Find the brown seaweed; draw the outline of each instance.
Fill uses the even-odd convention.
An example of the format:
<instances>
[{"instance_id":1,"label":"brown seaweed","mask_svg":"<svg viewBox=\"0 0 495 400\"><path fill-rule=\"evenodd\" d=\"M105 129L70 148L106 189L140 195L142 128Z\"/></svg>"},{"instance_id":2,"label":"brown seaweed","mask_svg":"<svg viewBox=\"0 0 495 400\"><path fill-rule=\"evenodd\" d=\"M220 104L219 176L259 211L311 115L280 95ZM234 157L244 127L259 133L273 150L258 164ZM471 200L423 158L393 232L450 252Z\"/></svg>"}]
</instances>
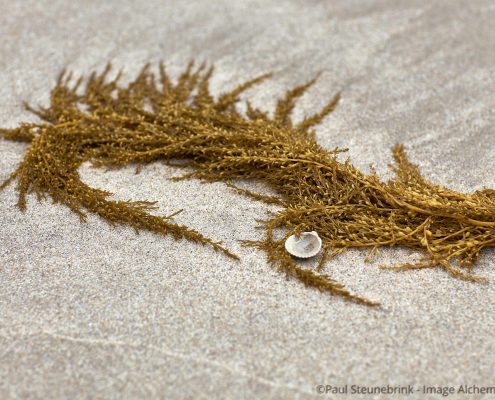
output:
<instances>
[{"instance_id":1,"label":"brown seaweed","mask_svg":"<svg viewBox=\"0 0 495 400\"><path fill-rule=\"evenodd\" d=\"M158 216L151 213L155 203L148 201L118 201L109 199L111 193L90 187L81 180L78 170L82 163L89 162L98 167L120 167L130 164L142 165L159 160L170 162L181 160L181 166L189 168L183 179L195 178L207 181L221 181L256 200L278 205L282 208L260 223L265 236L260 241L244 241L245 245L259 248L266 252L269 263L279 270L311 287L372 307L378 303L351 293L342 285L321 272L326 260L350 247L376 249L382 246L402 246L424 251L424 258L416 264L402 264L391 268L397 270L440 267L459 279L480 280L472 274L472 268L482 249L495 243L495 191L488 189L469 194L459 193L428 182L408 159L402 145L393 148L395 178L384 183L375 172L364 174L347 161L338 161L338 155L345 150L323 148L316 141L314 127L337 106L339 94L332 98L322 110L296 124L290 118L296 100L314 83L315 79L288 91L277 103L274 115L255 108L248 101L246 112L240 112L236 106L241 94L270 75L259 76L215 98L209 91L209 81L213 70L202 65L196 69L192 62L174 83L161 63L158 75L145 66L134 81L125 86L119 84L119 76L109 80L110 64L100 75L94 72L87 78L72 79L71 74L61 73L51 94L50 106L43 108L26 107L41 119L40 123L21 124L17 129L0 129L0 138L28 142L29 146L21 163L1 188L15 180L18 193L18 206L25 210L27 193L35 193L40 200L48 197L68 207L84 221L88 212L96 214L113 224L121 224L203 244L234 258L238 257L223 246L193 229L175 223L172 216ZM323 257L315 270L301 267L284 249L284 239L290 235L307 230L317 231L325 244ZM234 182L239 179L257 179L268 185L276 195L269 196L236 187Z\"/></svg>"}]
</instances>

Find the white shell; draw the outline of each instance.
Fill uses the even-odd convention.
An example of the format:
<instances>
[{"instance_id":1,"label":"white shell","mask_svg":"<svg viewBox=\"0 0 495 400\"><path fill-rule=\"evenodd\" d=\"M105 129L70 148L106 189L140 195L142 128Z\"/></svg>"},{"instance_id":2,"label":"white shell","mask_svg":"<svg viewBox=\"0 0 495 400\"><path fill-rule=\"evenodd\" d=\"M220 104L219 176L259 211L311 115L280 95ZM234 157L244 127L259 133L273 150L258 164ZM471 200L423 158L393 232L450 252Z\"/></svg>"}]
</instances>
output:
<instances>
[{"instance_id":1,"label":"white shell","mask_svg":"<svg viewBox=\"0 0 495 400\"><path fill-rule=\"evenodd\" d=\"M310 232L305 232L301 233L298 238L296 235L292 235L288 238L285 243L285 249L292 255L299 258L309 258L314 256L318 254L321 249L322 245L322 240L314 230Z\"/></svg>"}]
</instances>

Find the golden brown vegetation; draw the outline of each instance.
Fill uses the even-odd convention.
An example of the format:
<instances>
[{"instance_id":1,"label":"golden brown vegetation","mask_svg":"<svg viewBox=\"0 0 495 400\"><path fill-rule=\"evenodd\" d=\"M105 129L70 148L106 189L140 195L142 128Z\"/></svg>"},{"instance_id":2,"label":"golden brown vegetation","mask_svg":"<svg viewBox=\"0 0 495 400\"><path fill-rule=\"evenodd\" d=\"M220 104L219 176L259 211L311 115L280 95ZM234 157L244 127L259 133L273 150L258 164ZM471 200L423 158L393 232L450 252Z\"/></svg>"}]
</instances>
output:
<instances>
[{"instance_id":1,"label":"golden brown vegetation","mask_svg":"<svg viewBox=\"0 0 495 400\"><path fill-rule=\"evenodd\" d=\"M171 162L178 160L191 170L182 178L197 178L208 181L222 181L257 200L280 205L281 209L262 222L264 237L261 241L243 243L265 250L270 263L279 270L309 286L367 305L379 304L348 291L340 284L320 272L326 260L350 247L370 247L373 253L379 246L404 246L425 251L425 258L416 264L404 264L391 268L404 269L439 267L462 279L478 280L470 271L481 250L495 243L495 190L484 190L465 195L430 183L421 176L417 167L409 162L402 146L398 145L393 150L396 178L383 183L375 173L364 174L349 163L338 161L339 149L327 150L317 144L313 127L337 106L339 96L333 97L320 112L294 124L289 117L296 101L315 80L290 90L278 101L273 117L247 103L247 111L241 114L235 106L244 91L268 77L261 76L215 98L209 92L209 80L213 70L191 65L173 83L161 64L158 76L146 66L134 81L124 87L118 85L119 76L109 80L110 65L100 74L91 74L82 88L83 79L73 80L70 74L61 74L51 94L51 104L48 108L31 109L43 122L23 124L16 128L0 130L1 138L31 143L17 169L3 185L16 180L20 209L26 208L26 195L32 191L41 199L48 197L67 206L84 220L86 212L95 213L113 224L123 224L208 245L230 257L238 258L220 244L187 227L174 223L171 216L162 217L150 213L154 203L109 200L110 193L89 187L79 178L78 167L88 160L96 166L119 167L132 163L140 165L159 160ZM293 233L316 230L324 241L324 253L316 270L302 268L284 249L284 239ZM241 178L261 180L274 190L277 196L266 196L236 187L232 182ZM285 235L277 234L281 228Z\"/></svg>"}]
</instances>

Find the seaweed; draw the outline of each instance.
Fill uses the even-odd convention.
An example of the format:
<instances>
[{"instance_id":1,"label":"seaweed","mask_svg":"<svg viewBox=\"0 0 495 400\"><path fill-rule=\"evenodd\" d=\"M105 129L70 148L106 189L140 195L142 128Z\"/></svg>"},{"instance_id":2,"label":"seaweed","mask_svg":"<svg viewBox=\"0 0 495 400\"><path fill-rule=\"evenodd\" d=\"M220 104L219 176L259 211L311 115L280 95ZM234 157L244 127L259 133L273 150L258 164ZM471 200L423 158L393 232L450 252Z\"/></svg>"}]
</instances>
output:
<instances>
[{"instance_id":1,"label":"seaweed","mask_svg":"<svg viewBox=\"0 0 495 400\"><path fill-rule=\"evenodd\" d=\"M317 143L314 127L338 105L339 94L330 99L320 112L294 123L290 117L297 98L316 82L316 78L290 90L278 101L273 114L254 108L248 101L244 112L239 111L238 102L245 91L268 78L269 73L248 81L228 92L215 97L210 93L209 84L213 69L190 63L174 83L161 62L157 74L147 64L132 82L126 85L119 84L120 73L110 80L110 63L103 72L76 79L65 71L61 73L51 93L50 105L46 108L25 106L40 118L41 122L22 124L16 128L0 130L3 139L30 143L23 160L1 187L15 181L20 209L26 209L26 196L33 192L40 200L48 197L68 207L84 221L88 212L98 215L114 225L120 224L206 245L234 259L239 258L219 243L188 227L174 223L173 215L159 216L152 213L156 203L148 201L118 201L109 199L111 193L90 187L81 180L78 170L82 163L90 162L97 167L117 168L131 164L140 166L159 160L189 168L180 179L200 179L207 182L220 181L255 200L277 205L280 209L259 223L265 234L259 241L243 241L244 246L252 246L264 251L270 264L280 271L310 287L368 306L375 306L379 303L353 293L321 271L327 260L349 248L370 248L372 253L382 246L400 246L422 250L425 256L418 263L384 267L396 270L440 268L460 279L475 281L482 279L472 274L472 268L482 249L495 244L495 190L487 189L468 194L456 192L429 182L409 160L402 145L393 148L395 178L384 183L373 170L366 175L348 161L338 161L345 149L325 149ZM323 240L324 254L315 270L304 268L284 250L284 241L289 235L315 229ZM240 179L255 179L263 182L274 191L273 197L238 188L233 182Z\"/></svg>"}]
</instances>

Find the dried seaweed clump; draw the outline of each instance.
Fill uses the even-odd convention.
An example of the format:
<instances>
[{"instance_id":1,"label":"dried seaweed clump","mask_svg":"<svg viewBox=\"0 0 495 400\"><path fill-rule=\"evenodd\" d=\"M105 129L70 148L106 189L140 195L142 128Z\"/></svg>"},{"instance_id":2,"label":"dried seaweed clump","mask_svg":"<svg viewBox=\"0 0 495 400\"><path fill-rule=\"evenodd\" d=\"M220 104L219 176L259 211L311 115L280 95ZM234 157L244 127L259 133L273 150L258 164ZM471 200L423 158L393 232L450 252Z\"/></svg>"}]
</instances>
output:
<instances>
[{"instance_id":1,"label":"dried seaweed clump","mask_svg":"<svg viewBox=\"0 0 495 400\"><path fill-rule=\"evenodd\" d=\"M373 252L380 246L403 246L424 250L425 258L416 264L403 264L391 268L402 269L439 267L462 279L477 280L470 271L483 248L495 244L495 191L489 189L465 195L433 184L422 177L417 167L409 162L401 144L393 149L396 178L383 183L375 173L364 174L348 162L338 162L339 149L328 150L317 144L313 127L336 107L339 96L332 98L320 112L294 124L289 117L296 101L315 80L290 90L277 103L273 116L247 104L247 111L241 114L235 106L244 91L269 76L261 76L215 98L210 93L208 84L213 70L191 64L174 83L161 65L159 74L153 74L147 65L133 82L125 86L118 85L119 76L109 80L110 65L101 74L93 73L86 79L72 79L70 74L62 73L51 93L51 105L46 108L29 109L41 118L41 123L22 124L17 128L0 130L3 139L30 142L23 160L3 186L15 180L19 194L18 207L26 208L26 195L33 191L40 199L48 197L67 206L84 220L87 212L95 213L113 224L123 224L204 244L235 258L227 249L196 231L173 222L172 216L158 216L150 213L154 203L146 201L135 202L109 200L110 193L89 187L79 178L78 169L83 162L90 161L96 166L118 167L133 163L141 165L158 160L179 161L191 169L184 178L197 178L208 181L223 181L236 188L232 182L241 178L252 178L263 181L275 191L276 196L266 196L238 188L240 192L259 200L280 205L282 209L261 223L265 233L263 240L244 244L264 249L271 265L309 286L367 305L379 304L349 291L320 271L326 259L351 247L369 247ZM316 230L323 240L325 251L318 268L314 270L303 268L284 251L284 241L289 235L308 230ZM285 232L284 238L277 234L280 230Z\"/></svg>"}]
</instances>

